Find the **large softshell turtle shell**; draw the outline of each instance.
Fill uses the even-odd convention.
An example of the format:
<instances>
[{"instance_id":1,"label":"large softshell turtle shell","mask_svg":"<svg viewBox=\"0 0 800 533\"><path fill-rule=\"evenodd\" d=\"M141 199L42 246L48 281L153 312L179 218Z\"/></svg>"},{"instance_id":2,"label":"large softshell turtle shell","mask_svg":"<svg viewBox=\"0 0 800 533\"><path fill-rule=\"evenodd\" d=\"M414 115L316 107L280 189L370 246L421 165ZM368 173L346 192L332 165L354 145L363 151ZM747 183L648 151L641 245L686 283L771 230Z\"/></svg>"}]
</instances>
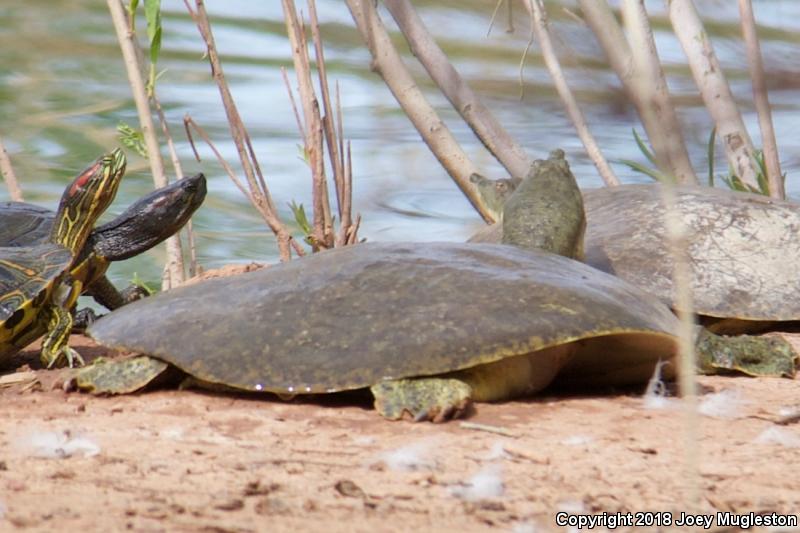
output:
<instances>
[{"instance_id":1,"label":"large softshell turtle shell","mask_svg":"<svg viewBox=\"0 0 800 533\"><path fill-rule=\"evenodd\" d=\"M800 278L793 267L800 259L800 205L753 194L706 187L678 186L676 190L677 205L688 233L686 239L693 276L691 284L695 312L709 317L730 318L752 321L780 321L800 319ZM676 298L672 280L673 262L664 227L664 211L661 187L657 185L627 185L615 187L583 191L588 224L585 237L585 261L596 268L611 273L640 287L674 307ZM497 224L483 229L470 242L500 242L502 227Z\"/></svg>"},{"instance_id":2,"label":"large softshell turtle shell","mask_svg":"<svg viewBox=\"0 0 800 533\"><path fill-rule=\"evenodd\" d=\"M800 205L755 194L703 187L682 186L676 189L677 205L688 232L685 239L693 273L691 288L697 313L713 317L729 317L758 321L800 320L800 279L794 266L800 259ZM664 229L664 211L661 187L656 185L632 185L592 191L584 195L589 221L587 232L586 262L597 268L612 273L645 289L672 305L677 299L672 281L673 263Z\"/></svg>"},{"instance_id":3,"label":"large softshell turtle shell","mask_svg":"<svg viewBox=\"0 0 800 533\"><path fill-rule=\"evenodd\" d=\"M666 306L619 279L562 256L501 245L445 243L405 244L361 244L321 253L264 270L183 287L130 304L102 318L89 328L89 334L102 345L151 355L204 382L245 390L292 394L325 393L370 387L376 395L382 393L376 386L405 378L442 375L461 378L470 373L471 397L476 400L499 400L542 389L573 356L584 362L571 371L574 378L590 375L599 383L640 383L649 377L657 361L671 358L675 349L675 317ZM381 413L395 419L411 407L377 404ZM526 383L509 383L529 371ZM494 366L503 378L486 377ZM92 377L83 387L98 388ZM523 371L511 361L524 360Z\"/></svg>"}]
</instances>

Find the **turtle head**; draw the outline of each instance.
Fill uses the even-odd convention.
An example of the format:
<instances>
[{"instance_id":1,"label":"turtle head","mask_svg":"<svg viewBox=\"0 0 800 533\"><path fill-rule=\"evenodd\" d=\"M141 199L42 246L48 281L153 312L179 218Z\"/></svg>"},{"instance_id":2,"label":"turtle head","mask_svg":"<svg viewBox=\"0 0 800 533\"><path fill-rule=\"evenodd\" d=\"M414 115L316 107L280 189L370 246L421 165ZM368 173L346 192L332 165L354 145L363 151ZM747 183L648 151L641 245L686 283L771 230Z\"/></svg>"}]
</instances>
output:
<instances>
[{"instance_id":1,"label":"turtle head","mask_svg":"<svg viewBox=\"0 0 800 533\"><path fill-rule=\"evenodd\" d=\"M150 193L140 199L111 221L96 228L90 237L89 246L95 254L109 261L123 260L146 251L178 232L202 203L206 194L206 180L204 174L200 173L190 177L184 178Z\"/></svg>"},{"instance_id":2,"label":"turtle head","mask_svg":"<svg viewBox=\"0 0 800 533\"><path fill-rule=\"evenodd\" d=\"M503 243L530 249L538 249L577 259L583 257L583 237L586 225L582 196L575 177L570 170L563 151L559 149L551 151L548 159L534 161L530 170L503 207Z\"/></svg>"},{"instance_id":3,"label":"turtle head","mask_svg":"<svg viewBox=\"0 0 800 533\"><path fill-rule=\"evenodd\" d=\"M80 251L97 220L113 200L126 167L126 157L120 149L115 150L99 158L77 176L67 188L62 196L51 234L51 241L70 249L76 254Z\"/></svg>"},{"instance_id":4,"label":"turtle head","mask_svg":"<svg viewBox=\"0 0 800 533\"><path fill-rule=\"evenodd\" d=\"M502 221L503 207L506 201L514 192L521 181L521 178L505 178L494 180L475 173L470 176L470 182L474 184L485 206L492 215L495 221Z\"/></svg>"}]
</instances>

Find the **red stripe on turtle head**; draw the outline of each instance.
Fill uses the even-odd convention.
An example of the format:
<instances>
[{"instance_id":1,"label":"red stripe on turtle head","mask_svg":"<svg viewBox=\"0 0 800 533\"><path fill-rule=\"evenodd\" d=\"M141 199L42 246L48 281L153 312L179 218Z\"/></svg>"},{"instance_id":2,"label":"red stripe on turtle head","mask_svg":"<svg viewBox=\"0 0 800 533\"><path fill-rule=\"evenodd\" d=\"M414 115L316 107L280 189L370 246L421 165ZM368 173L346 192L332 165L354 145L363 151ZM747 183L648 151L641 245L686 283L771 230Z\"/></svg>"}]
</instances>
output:
<instances>
[{"instance_id":1,"label":"red stripe on turtle head","mask_svg":"<svg viewBox=\"0 0 800 533\"><path fill-rule=\"evenodd\" d=\"M84 187L89 181L93 176L101 165L100 160L88 168L80 175L74 180L69 190L69 196L71 197L75 195L79 189Z\"/></svg>"}]
</instances>

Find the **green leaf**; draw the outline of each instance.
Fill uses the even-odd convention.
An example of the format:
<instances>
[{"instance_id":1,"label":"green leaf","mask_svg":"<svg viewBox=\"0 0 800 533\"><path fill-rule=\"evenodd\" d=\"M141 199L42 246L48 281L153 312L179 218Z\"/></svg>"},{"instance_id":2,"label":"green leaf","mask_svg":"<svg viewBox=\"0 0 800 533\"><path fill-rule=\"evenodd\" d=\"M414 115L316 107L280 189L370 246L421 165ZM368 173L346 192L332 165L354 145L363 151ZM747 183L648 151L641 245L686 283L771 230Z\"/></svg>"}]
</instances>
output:
<instances>
[{"instance_id":1,"label":"green leaf","mask_svg":"<svg viewBox=\"0 0 800 533\"><path fill-rule=\"evenodd\" d=\"M151 45L156 39L160 39L159 35L161 28L160 8L161 2L160 0L145 0L144 8L145 10L145 16L147 24L147 35Z\"/></svg>"},{"instance_id":2,"label":"green leaf","mask_svg":"<svg viewBox=\"0 0 800 533\"><path fill-rule=\"evenodd\" d=\"M298 143L296 145L298 152L298 156L306 165L310 165L310 160L309 155L305 148L305 146Z\"/></svg>"},{"instance_id":3,"label":"green leaf","mask_svg":"<svg viewBox=\"0 0 800 533\"><path fill-rule=\"evenodd\" d=\"M654 155L651 151L647 146L643 140L638 134L635 129L631 129L633 134L636 142L640 150L646 157L651 164L655 166L658 166Z\"/></svg>"},{"instance_id":4,"label":"green leaf","mask_svg":"<svg viewBox=\"0 0 800 533\"><path fill-rule=\"evenodd\" d=\"M132 33L135 33L135 14L139 4L139 0L131 0L127 9L130 27Z\"/></svg>"},{"instance_id":5,"label":"green leaf","mask_svg":"<svg viewBox=\"0 0 800 533\"><path fill-rule=\"evenodd\" d=\"M119 133L120 142L126 147L134 151L143 157L147 158L147 152L144 140L144 136L140 130L135 129L126 123L121 121L117 126L117 130Z\"/></svg>"},{"instance_id":6,"label":"green leaf","mask_svg":"<svg viewBox=\"0 0 800 533\"><path fill-rule=\"evenodd\" d=\"M149 283L144 281L138 274L139 273L134 272L131 281L131 283L139 286L144 288L148 292L150 296L158 292L158 283Z\"/></svg>"},{"instance_id":7,"label":"green leaf","mask_svg":"<svg viewBox=\"0 0 800 533\"><path fill-rule=\"evenodd\" d=\"M147 83L148 89L148 93L152 95L156 80L156 74L155 65L157 64L160 52L162 36L162 29L160 12L161 0L145 0L145 15L147 23L147 34L149 42L149 53L150 61L149 78Z\"/></svg>"},{"instance_id":8,"label":"green leaf","mask_svg":"<svg viewBox=\"0 0 800 533\"><path fill-rule=\"evenodd\" d=\"M151 39L150 48L150 56L151 66L153 66L157 63L160 51L161 43L162 28L159 26L156 30L154 37ZM149 30L149 24L148 27Z\"/></svg>"},{"instance_id":9,"label":"green leaf","mask_svg":"<svg viewBox=\"0 0 800 533\"><path fill-rule=\"evenodd\" d=\"M313 246L314 242L312 234L312 228L309 222L302 203L298 205L293 199L290 204L288 204L293 213L295 220L303 233L304 233L304 241L308 244Z\"/></svg>"},{"instance_id":10,"label":"green leaf","mask_svg":"<svg viewBox=\"0 0 800 533\"><path fill-rule=\"evenodd\" d=\"M768 183L766 167L762 150L755 150L752 156L752 163L756 171L756 176L757 188L744 183L739 176L734 173L733 169L729 165L728 175L720 178L729 188L735 191L745 192L749 192L768 196L770 192ZM785 180L785 174L782 174L780 179Z\"/></svg>"},{"instance_id":11,"label":"green leaf","mask_svg":"<svg viewBox=\"0 0 800 533\"><path fill-rule=\"evenodd\" d=\"M714 161L715 149L716 127L711 130L707 147L708 169L708 183L710 187L714 187Z\"/></svg>"},{"instance_id":12,"label":"green leaf","mask_svg":"<svg viewBox=\"0 0 800 533\"><path fill-rule=\"evenodd\" d=\"M627 165L631 169L646 175L652 179L659 182L664 182L668 183L676 181L671 177L654 168L650 168L635 161L626 159L622 159L617 162Z\"/></svg>"}]
</instances>

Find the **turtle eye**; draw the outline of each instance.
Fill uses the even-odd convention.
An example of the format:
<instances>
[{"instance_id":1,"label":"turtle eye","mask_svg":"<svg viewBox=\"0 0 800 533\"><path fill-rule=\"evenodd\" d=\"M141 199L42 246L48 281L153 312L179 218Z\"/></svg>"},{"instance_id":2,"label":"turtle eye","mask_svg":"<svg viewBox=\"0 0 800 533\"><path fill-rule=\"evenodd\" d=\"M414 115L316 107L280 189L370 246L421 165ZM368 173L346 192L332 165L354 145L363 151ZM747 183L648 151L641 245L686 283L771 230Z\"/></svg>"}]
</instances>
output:
<instances>
[{"instance_id":1,"label":"turtle eye","mask_svg":"<svg viewBox=\"0 0 800 533\"><path fill-rule=\"evenodd\" d=\"M86 185L91 179L93 177L100 166L100 162L98 162L88 168L79 176L74 180L69 192L70 197L74 196L79 190L86 186Z\"/></svg>"}]
</instances>

